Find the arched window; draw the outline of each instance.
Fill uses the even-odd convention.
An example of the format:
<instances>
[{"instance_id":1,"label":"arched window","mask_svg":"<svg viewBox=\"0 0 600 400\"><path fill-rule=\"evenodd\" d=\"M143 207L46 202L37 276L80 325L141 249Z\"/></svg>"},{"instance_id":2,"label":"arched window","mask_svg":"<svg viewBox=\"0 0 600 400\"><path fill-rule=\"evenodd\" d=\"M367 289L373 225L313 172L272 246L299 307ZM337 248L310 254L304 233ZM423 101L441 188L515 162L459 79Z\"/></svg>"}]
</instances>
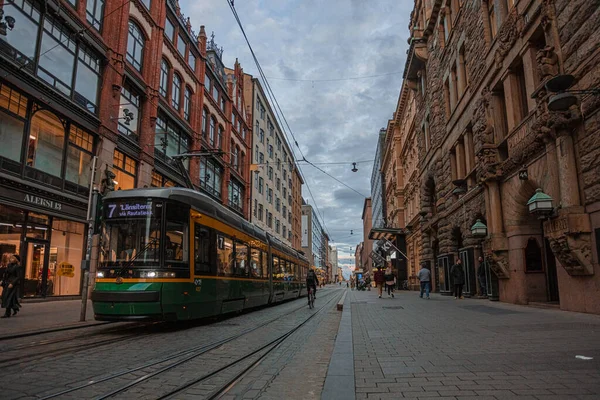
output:
<instances>
[{"instance_id":1,"label":"arched window","mask_svg":"<svg viewBox=\"0 0 600 400\"><path fill-rule=\"evenodd\" d=\"M224 128L220 125L219 124L219 128L217 142L217 146L219 149L223 149Z\"/></svg>"},{"instance_id":2,"label":"arched window","mask_svg":"<svg viewBox=\"0 0 600 400\"><path fill-rule=\"evenodd\" d=\"M172 88L171 93L172 106L179 111L180 107L180 103L181 85L181 79L179 75L178 74L174 74L173 79L173 84Z\"/></svg>"},{"instance_id":3,"label":"arched window","mask_svg":"<svg viewBox=\"0 0 600 400\"><path fill-rule=\"evenodd\" d=\"M168 76L170 68L168 63L163 59L161 63L160 85L159 91L160 93L163 97L167 97L168 87Z\"/></svg>"},{"instance_id":4,"label":"arched window","mask_svg":"<svg viewBox=\"0 0 600 400\"><path fill-rule=\"evenodd\" d=\"M189 122L190 121L191 113L191 103L192 93L190 88L186 86L184 96L184 116L185 120Z\"/></svg>"},{"instance_id":5,"label":"arched window","mask_svg":"<svg viewBox=\"0 0 600 400\"><path fill-rule=\"evenodd\" d=\"M232 143L233 153L233 163L232 161L233 166L236 171L239 170L239 148Z\"/></svg>"},{"instance_id":6,"label":"arched window","mask_svg":"<svg viewBox=\"0 0 600 400\"><path fill-rule=\"evenodd\" d=\"M207 127L208 121L208 112L206 108L203 108L202 119L202 134L205 139L206 137L208 126Z\"/></svg>"},{"instance_id":7,"label":"arched window","mask_svg":"<svg viewBox=\"0 0 600 400\"><path fill-rule=\"evenodd\" d=\"M209 145L212 147L214 147L215 143L215 129L216 123L214 117L211 117L210 121L209 140Z\"/></svg>"},{"instance_id":8,"label":"arched window","mask_svg":"<svg viewBox=\"0 0 600 400\"><path fill-rule=\"evenodd\" d=\"M141 72L142 68L143 58L143 54L145 39L142 33L140 28L133 22L129 20L129 29L127 47L127 53L126 57L128 62L137 70Z\"/></svg>"},{"instance_id":9,"label":"arched window","mask_svg":"<svg viewBox=\"0 0 600 400\"><path fill-rule=\"evenodd\" d=\"M63 151L65 143L65 129L63 124L56 115L46 110L42 110L35 113L32 119L28 144L27 165L55 176L61 176L61 170L63 158Z\"/></svg>"}]
</instances>

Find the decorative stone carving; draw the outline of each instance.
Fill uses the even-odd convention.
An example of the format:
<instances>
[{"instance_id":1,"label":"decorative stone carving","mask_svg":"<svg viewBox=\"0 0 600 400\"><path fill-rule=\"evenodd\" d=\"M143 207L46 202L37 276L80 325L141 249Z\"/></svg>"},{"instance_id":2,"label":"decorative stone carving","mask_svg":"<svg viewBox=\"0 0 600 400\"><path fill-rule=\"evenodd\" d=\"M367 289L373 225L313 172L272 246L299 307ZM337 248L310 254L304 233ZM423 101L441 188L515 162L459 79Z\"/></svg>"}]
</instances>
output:
<instances>
[{"instance_id":1,"label":"decorative stone carving","mask_svg":"<svg viewBox=\"0 0 600 400\"><path fill-rule=\"evenodd\" d=\"M536 60L538 64L538 70L540 74L541 80L544 81L553 76L557 75L559 71L558 61L559 62L558 56L555 52L553 46L547 46L537 52L536 56Z\"/></svg>"},{"instance_id":2,"label":"decorative stone carving","mask_svg":"<svg viewBox=\"0 0 600 400\"><path fill-rule=\"evenodd\" d=\"M510 273L508 251L503 249L495 250L490 239L487 239L483 244L485 258L490 268L499 279L506 279L510 278Z\"/></svg>"},{"instance_id":3,"label":"decorative stone carving","mask_svg":"<svg viewBox=\"0 0 600 400\"><path fill-rule=\"evenodd\" d=\"M501 169L499 169L498 155L498 151L495 145L489 144L484 144L476 156L478 160L477 167L477 173L479 177L479 182L487 182L491 180L495 180L501 176Z\"/></svg>"},{"instance_id":4,"label":"decorative stone carving","mask_svg":"<svg viewBox=\"0 0 600 400\"><path fill-rule=\"evenodd\" d=\"M544 223L544 232L549 241L551 250L567 273L571 275L592 275L594 272L591 257L591 228L588 215L578 210L574 210L564 209L559 211L559 215L556 219L549 220Z\"/></svg>"},{"instance_id":5,"label":"decorative stone carving","mask_svg":"<svg viewBox=\"0 0 600 400\"><path fill-rule=\"evenodd\" d=\"M498 33L498 47L495 54L495 59L497 68L501 66L502 62L516 41L519 35L517 27L518 14L515 7L513 9L509 14L506 21L502 25Z\"/></svg>"}]
</instances>

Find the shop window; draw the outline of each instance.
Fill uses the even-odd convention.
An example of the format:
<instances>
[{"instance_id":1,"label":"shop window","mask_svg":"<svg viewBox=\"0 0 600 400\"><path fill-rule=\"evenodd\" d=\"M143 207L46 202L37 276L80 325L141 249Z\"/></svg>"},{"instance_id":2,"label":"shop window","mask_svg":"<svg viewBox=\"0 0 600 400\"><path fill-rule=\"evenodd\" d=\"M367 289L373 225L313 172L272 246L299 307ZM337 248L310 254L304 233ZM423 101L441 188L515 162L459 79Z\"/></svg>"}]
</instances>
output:
<instances>
[{"instance_id":1,"label":"shop window","mask_svg":"<svg viewBox=\"0 0 600 400\"><path fill-rule=\"evenodd\" d=\"M17 118L4 112L0 111L0 143L2 144L0 147L0 156L19 162L21 159L21 152L24 127L24 121ZM0 101L4 100L1 97Z\"/></svg>"},{"instance_id":2,"label":"shop window","mask_svg":"<svg viewBox=\"0 0 600 400\"><path fill-rule=\"evenodd\" d=\"M233 269L234 254L233 253L233 242L230 238L226 237L221 234L217 234L217 274L220 276L228 276L232 275Z\"/></svg>"},{"instance_id":3,"label":"shop window","mask_svg":"<svg viewBox=\"0 0 600 400\"><path fill-rule=\"evenodd\" d=\"M122 87L121 92L118 122L118 130L136 142L138 139L139 118L140 106L140 95L136 93L130 85L128 83Z\"/></svg>"},{"instance_id":4,"label":"shop window","mask_svg":"<svg viewBox=\"0 0 600 400\"><path fill-rule=\"evenodd\" d=\"M48 280L48 285L46 291L46 295L76 295L80 293L81 271L80 265L84 254L84 233L85 229L84 224L66 220L54 218L52 224L52 233L50 245L50 251Z\"/></svg>"},{"instance_id":5,"label":"shop window","mask_svg":"<svg viewBox=\"0 0 600 400\"><path fill-rule=\"evenodd\" d=\"M102 29L102 23L104 16L103 17L104 9L104 0L87 0L86 13L86 19L99 33Z\"/></svg>"},{"instance_id":6,"label":"shop window","mask_svg":"<svg viewBox=\"0 0 600 400\"><path fill-rule=\"evenodd\" d=\"M526 272L539 272L543 271L542 254L540 246L535 238L529 238L527 245L525 249L525 254Z\"/></svg>"},{"instance_id":7,"label":"shop window","mask_svg":"<svg viewBox=\"0 0 600 400\"><path fill-rule=\"evenodd\" d=\"M93 136L72 125L71 126L69 137L69 143L67 155L67 162L65 176L66 180L76 183L81 186L88 187L90 183L91 173L90 167L93 153Z\"/></svg>"},{"instance_id":8,"label":"shop window","mask_svg":"<svg viewBox=\"0 0 600 400\"><path fill-rule=\"evenodd\" d=\"M223 172L220 166L217 165L215 161L203 157L200 162L200 187L204 190L210 194L215 197L220 198L221 194L221 188L222 176Z\"/></svg>"},{"instance_id":9,"label":"shop window","mask_svg":"<svg viewBox=\"0 0 600 400\"><path fill-rule=\"evenodd\" d=\"M0 204L0 254L3 258L5 254L20 254L21 239L22 227L25 219L25 215L23 211L17 208L6 206Z\"/></svg>"},{"instance_id":10,"label":"shop window","mask_svg":"<svg viewBox=\"0 0 600 400\"><path fill-rule=\"evenodd\" d=\"M113 171L115 175L114 182L116 190L126 190L135 188L136 184L136 180L137 162L128 156L118 150L115 149L113 161Z\"/></svg>"},{"instance_id":11,"label":"shop window","mask_svg":"<svg viewBox=\"0 0 600 400\"><path fill-rule=\"evenodd\" d=\"M168 87L168 77L170 68L169 65L166 60L163 59L161 62L160 82L159 89L159 94L166 98L167 97Z\"/></svg>"},{"instance_id":12,"label":"shop window","mask_svg":"<svg viewBox=\"0 0 600 400\"><path fill-rule=\"evenodd\" d=\"M28 144L27 165L34 168L55 176L61 176L61 172L65 134L63 123L53 113L43 110L35 113L31 121L31 126Z\"/></svg>"},{"instance_id":13,"label":"shop window","mask_svg":"<svg viewBox=\"0 0 600 400\"><path fill-rule=\"evenodd\" d=\"M0 35L0 40L2 44L0 51L21 65L32 65L31 61L35 60L38 41L38 34L41 15L37 4L29 0L16 0L10 3L10 15L8 12L8 6L4 11L15 19L14 27L10 33L6 35Z\"/></svg>"},{"instance_id":14,"label":"shop window","mask_svg":"<svg viewBox=\"0 0 600 400\"><path fill-rule=\"evenodd\" d=\"M26 97L22 95L18 92L5 85L0 84L0 107L20 117L25 118L26 116L28 102Z\"/></svg>"},{"instance_id":15,"label":"shop window","mask_svg":"<svg viewBox=\"0 0 600 400\"><path fill-rule=\"evenodd\" d=\"M195 223L194 238L195 242L194 267L194 274L207 274L214 273L212 270L212 264L210 260L211 248L210 233L209 229Z\"/></svg>"},{"instance_id":16,"label":"shop window","mask_svg":"<svg viewBox=\"0 0 600 400\"><path fill-rule=\"evenodd\" d=\"M129 30L127 44L127 50L126 59L137 71L141 72L142 68L145 39L140 28L133 22L129 20Z\"/></svg>"}]
</instances>

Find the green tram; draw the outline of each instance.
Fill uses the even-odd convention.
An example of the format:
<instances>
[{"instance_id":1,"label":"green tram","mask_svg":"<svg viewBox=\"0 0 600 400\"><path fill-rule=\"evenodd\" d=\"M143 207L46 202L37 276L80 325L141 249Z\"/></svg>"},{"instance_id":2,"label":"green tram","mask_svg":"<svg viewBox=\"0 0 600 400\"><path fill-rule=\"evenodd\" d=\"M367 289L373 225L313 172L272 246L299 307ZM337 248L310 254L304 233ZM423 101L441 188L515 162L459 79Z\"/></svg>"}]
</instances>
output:
<instances>
[{"instance_id":1,"label":"green tram","mask_svg":"<svg viewBox=\"0 0 600 400\"><path fill-rule=\"evenodd\" d=\"M295 298L306 294L305 279L309 264L305 256L216 202L204 194L185 188L147 188L112 192L103 198L103 217L96 282L92 297L94 311L96 320L187 320L234 312Z\"/></svg>"}]
</instances>

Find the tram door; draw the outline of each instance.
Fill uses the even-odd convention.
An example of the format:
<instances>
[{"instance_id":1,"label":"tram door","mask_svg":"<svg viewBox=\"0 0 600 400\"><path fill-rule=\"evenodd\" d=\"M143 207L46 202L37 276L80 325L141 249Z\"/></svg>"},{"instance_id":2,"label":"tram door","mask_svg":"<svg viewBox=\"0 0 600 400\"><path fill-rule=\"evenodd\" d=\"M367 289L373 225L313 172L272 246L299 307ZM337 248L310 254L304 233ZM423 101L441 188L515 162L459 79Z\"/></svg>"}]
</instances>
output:
<instances>
[{"instance_id":1,"label":"tram door","mask_svg":"<svg viewBox=\"0 0 600 400\"><path fill-rule=\"evenodd\" d=\"M25 272L24 287L24 296L28 297L35 296L45 296L53 293L52 280L54 278L49 276L49 261L50 249L48 241L26 239L26 252L22 260Z\"/></svg>"}]
</instances>

